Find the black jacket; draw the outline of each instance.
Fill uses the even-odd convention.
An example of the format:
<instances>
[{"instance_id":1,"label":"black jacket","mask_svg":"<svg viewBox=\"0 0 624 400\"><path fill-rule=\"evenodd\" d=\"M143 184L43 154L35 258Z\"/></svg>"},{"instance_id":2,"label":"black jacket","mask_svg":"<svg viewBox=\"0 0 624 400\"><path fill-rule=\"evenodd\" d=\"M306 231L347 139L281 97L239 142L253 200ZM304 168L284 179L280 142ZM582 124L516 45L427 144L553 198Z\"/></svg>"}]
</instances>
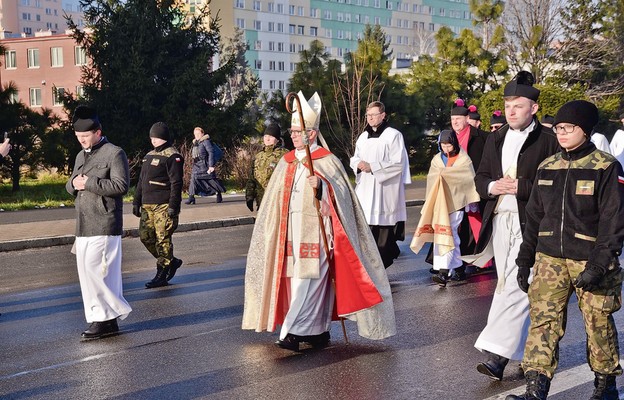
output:
<instances>
[{"instance_id":1,"label":"black jacket","mask_svg":"<svg viewBox=\"0 0 624 400\"><path fill-rule=\"evenodd\" d=\"M530 132L520 151L517 162L517 168L518 190L516 196L521 227L523 231L526 221L525 210L526 204L529 198L538 167L543 160L559 151L559 146L553 131L544 127L536 120L535 128ZM475 177L476 189L482 199L486 200L482 218L482 225L478 243L475 252L479 253L483 251L491 238L493 216L498 197L489 194L488 189L490 182L495 181L503 177L502 164L502 150L506 134L510 127L506 125L499 130L489 134L486 142L481 161Z\"/></svg>"},{"instance_id":2,"label":"black jacket","mask_svg":"<svg viewBox=\"0 0 624 400\"><path fill-rule=\"evenodd\" d=\"M472 126L470 128L470 138L468 144L468 154L472 161L474 170L477 171L480 165L482 158L483 153L488 135L488 133Z\"/></svg>"},{"instance_id":3,"label":"black jacket","mask_svg":"<svg viewBox=\"0 0 624 400\"><path fill-rule=\"evenodd\" d=\"M526 208L527 222L520 251L516 262L519 267L532 267L535 260L535 253L540 252L552 257L585 260L605 272L620 254L624 237L624 184L618 182L618 175L622 176L622 167L613 156L597 149L593 143L587 142L571 152L562 151L547 159L540 165L530 198Z\"/></svg>"},{"instance_id":4,"label":"black jacket","mask_svg":"<svg viewBox=\"0 0 624 400\"><path fill-rule=\"evenodd\" d=\"M169 144L166 144L151 151L144 157L137 185L133 203L134 205L155 204L168 204L168 208L180 211L183 177L183 158L176 149Z\"/></svg>"},{"instance_id":5,"label":"black jacket","mask_svg":"<svg viewBox=\"0 0 624 400\"><path fill-rule=\"evenodd\" d=\"M217 161L214 155L214 147L208 135L205 135L198 140L193 140L193 147L195 147L192 154L197 154L193 161L192 173L195 177L204 179L216 177L216 172L209 173L207 172L210 167L215 167Z\"/></svg>"}]
</instances>

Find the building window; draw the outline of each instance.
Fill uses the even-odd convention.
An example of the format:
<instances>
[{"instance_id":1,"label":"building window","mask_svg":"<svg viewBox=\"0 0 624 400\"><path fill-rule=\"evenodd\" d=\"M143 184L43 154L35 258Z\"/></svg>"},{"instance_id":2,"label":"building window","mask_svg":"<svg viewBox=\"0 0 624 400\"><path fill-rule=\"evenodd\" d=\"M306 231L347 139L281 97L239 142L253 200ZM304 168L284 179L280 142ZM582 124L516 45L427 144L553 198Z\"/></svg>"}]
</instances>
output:
<instances>
[{"instance_id":1,"label":"building window","mask_svg":"<svg viewBox=\"0 0 624 400\"><path fill-rule=\"evenodd\" d=\"M254 29L258 31L261 31L262 29L262 25L261 21L255 20L254 21Z\"/></svg>"},{"instance_id":2,"label":"building window","mask_svg":"<svg viewBox=\"0 0 624 400\"><path fill-rule=\"evenodd\" d=\"M300 25L298 25L297 28L297 34L300 35L304 35L304 26Z\"/></svg>"},{"instance_id":3,"label":"building window","mask_svg":"<svg viewBox=\"0 0 624 400\"><path fill-rule=\"evenodd\" d=\"M62 87L55 87L53 91L53 106L61 106L63 105L62 98L66 90Z\"/></svg>"},{"instance_id":4,"label":"building window","mask_svg":"<svg viewBox=\"0 0 624 400\"><path fill-rule=\"evenodd\" d=\"M245 20L242 18L236 18L236 26L241 29L245 29Z\"/></svg>"},{"instance_id":5,"label":"building window","mask_svg":"<svg viewBox=\"0 0 624 400\"><path fill-rule=\"evenodd\" d=\"M284 5L280 3L278 3L277 6L277 13L282 14L284 13Z\"/></svg>"},{"instance_id":6,"label":"building window","mask_svg":"<svg viewBox=\"0 0 624 400\"><path fill-rule=\"evenodd\" d=\"M271 3L268 3L268 12L269 12L273 13L275 9L275 4L273 2L269 2Z\"/></svg>"},{"instance_id":7,"label":"building window","mask_svg":"<svg viewBox=\"0 0 624 400\"><path fill-rule=\"evenodd\" d=\"M279 81L279 90L284 90L285 88L285 82L283 81Z\"/></svg>"},{"instance_id":8,"label":"building window","mask_svg":"<svg viewBox=\"0 0 624 400\"><path fill-rule=\"evenodd\" d=\"M332 38L332 31L331 29L327 29L326 27L326 38Z\"/></svg>"},{"instance_id":9,"label":"building window","mask_svg":"<svg viewBox=\"0 0 624 400\"><path fill-rule=\"evenodd\" d=\"M263 88L263 84L262 80L258 80L258 88L261 89Z\"/></svg>"},{"instance_id":10,"label":"building window","mask_svg":"<svg viewBox=\"0 0 624 400\"><path fill-rule=\"evenodd\" d=\"M380 17L376 16L374 18L374 24L376 25L380 25Z\"/></svg>"},{"instance_id":11,"label":"building window","mask_svg":"<svg viewBox=\"0 0 624 400\"><path fill-rule=\"evenodd\" d=\"M262 69L262 61L260 60L255 60L255 69L260 70Z\"/></svg>"},{"instance_id":12,"label":"building window","mask_svg":"<svg viewBox=\"0 0 624 400\"><path fill-rule=\"evenodd\" d=\"M289 5L289 14L291 15L295 15L295 6L293 5Z\"/></svg>"},{"instance_id":13,"label":"building window","mask_svg":"<svg viewBox=\"0 0 624 400\"><path fill-rule=\"evenodd\" d=\"M39 61L39 49L28 49L27 53L28 55L28 68L37 68L40 66Z\"/></svg>"},{"instance_id":14,"label":"building window","mask_svg":"<svg viewBox=\"0 0 624 400\"><path fill-rule=\"evenodd\" d=\"M289 24L289 34L295 34L296 28L297 27L293 24Z\"/></svg>"},{"instance_id":15,"label":"building window","mask_svg":"<svg viewBox=\"0 0 624 400\"><path fill-rule=\"evenodd\" d=\"M269 43L268 50L271 51L275 51L275 42L271 41Z\"/></svg>"},{"instance_id":16,"label":"building window","mask_svg":"<svg viewBox=\"0 0 624 400\"><path fill-rule=\"evenodd\" d=\"M270 80L269 83L270 83L269 85L269 89L275 89L275 83L276 81L274 80Z\"/></svg>"},{"instance_id":17,"label":"building window","mask_svg":"<svg viewBox=\"0 0 624 400\"><path fill-rule=\"evenodd\" d=\"M346 13L345 16L345 22L351 22L351 15L350 13Z\"/></svg>"},{"instance_id":18,"label":"building window","mask_svg":"<svg viewBox=\"0 0 624 400\"><path fill-rule=\"evenodd\" d=\"M5 53L5 68L8 69L14 69L17 67L16 62L16 51L14 50L7 50Z\"/></svg>"},{"instance_id":19,"label":"building window","mask_svg":"<svg viewBox=\"0 0 624 400\"><path fill-rule=\"evenodd\" d=\"M310 27L310 36L317 36L318 28L316 27Z\"/></svg>"},{"instance_id":20,"label":"building window","mask_svg":"<svg viewBox=\"0 0 624 400\"><path fill-rule=\"evenodd\" d=\"M32 28L28 27L24 27L23 30L24 33L28 35L31 35L32 33Z\"/></svg>"},{"instance_id":21,"label":"building window","mask_svg":"<svg viewBox=\"0 0 624 400\"><path fill-rule=\"evenodd\" d=\"M270 32L274 32L275 30L275 23L273 22L268 22L268 31Z\"/></svg>"},{"instance_id":22,"label":"building window","mask_svg":"<svg viewBox=\"0 0 624 400\"><path fill-rule=\"evenodd\" d=\"M318 9L316 8L311 8L310 11L310 17L315 18L317 18L318 14Z\"/></svg>"},{"instance_id":23,"label":"building window","mask_svg":"<svg viewBox=\"0 0 624 400\"><path fill-rule=\"evenodd\" d=\"M243 8L245 8L244 1L245 0L235 0L235 8L245 9Z\"/></svg>"},{"instance_id":24,"label":"building window","mask_svg":"<svg viewBox=\"0 0 624 400\"><path fill-rule=\"evenodd\" d=\"M275 69L275 61L269 61L269 70L274 71Z\"/></svg>"},{"instance_id":25,"label":"building window","mask_svg":"<svg viewBox=\"0 0 624 400\"><path fill-rule=\"evenodd\" d=\"M324 19L331 20L332 18L332 12L329 10L324 10L323 17Z\"/></svg>"},{"instance_id":26,"label":"building window","mask_svg":"<svg viewBox=\"0 0 624 400\"><path fill-rule=\"evenodd\" d=\"M277 31L281 33L285 32L284 31L284 24L282 23L278 23L277 26Z\"/></svg>"},{"instance_id":27,"label":"building window","mask_svg":"<svg viewBox=\"0 0 624 400\"><path fill-rule=\"evenodd\" d=\"M36 21L39 22L41 21L41 16L38 14L36 14Z\"/></svg>"},{"instance_id":28,"label":"building window","mask_svg":"<svg viewBox=\"0 0 624 400\"><path fill-rule=\"evenodd\" d=\"M43 105L42 104L41 88L30 88L30 97L29 102L31 107L35 107Z\"/></svg>"},{"instance_id":29,"label":"building window","mask_svg":"<svg viewBox=\"0 0 624 400\"><path fill-rule=\"evenodd\" d=\"M31 14L29 13L22 13L22 18L23 20L27 20L30 21L31 19Z\"/></svg>"},{"instance_id":30,"label":"building window","mask_svg":"<svg viewBox=\"0 0 624 400\"><path fill-rule=\"evenodd\" d=\"M429 23L428 25L428 29L429 31L433 31L435 30L435 26L434 23Z\"/></svg>"},{"instance_id":31,"label":"building window","mask_svg":"<svg viewBox=\"0 0 624 400\"><path fill-rule=\"evenodd\" d=\"M253 10L256 11L261 11L261 5L260 1L256 0L253 3Z\"/></svg>"},{"instance_id":32,"label":"building window","mask_svg":"<svg viewBox=\"0 0 624 400\"><path fill-rule=\"evenodd\" d=\"M85 65L87 64L86 53L85 49L81 46L76 46L75 49L75 65L80 66Z\"/></svg>"},{"instance_id":33,"label":"building window","mask_svg":"<svg viewBox=\"0 0 624 400\"><path fill-rule=\"evenodd\" d=\"M361 19L361 15L359 14L355 14L354 17L354 19L356 23L360 23Z\"/></svg>"},{"instance_id":34,"label":"building window","mask_svg":"<svg viewBox=\"0 0 624 400\"><path fill-rule=\"evenodd\" d=\"M302 16L306 15L304 13L304 7L300 6L298 7L297 8L298 16Z\"/></svg>"},{"instance_id":35,"label":"building window","mask_svg":"<svg viewBox=\"0 0 624 400\"><path fill-rule=\"evenodd\" d=\"M340 22L344 21L344 14L341 12L337 12L336 17L337 15L337 21L341 21Z\"/></svg>"},{"instance_id":36,"label":"building window","mask_svg":"<svg viewBox=\"0 0 624 400\"><path fill-rule=\"evenodd\" d=\"M393 5L391 1L386 1L386 7L388 10L392 10L393 9Z\"/></svg>"},{"instance_id":37,"label":"building window","mask_svg":"<svg viewBox=\"0 0 624 400\"><path fill-rule=\"evenodd\" d=\"M254 44L254 50L262 50L262 42L260 40L256 40Z\"/></svg>"},{"instance_id":38,"label":"building window","mask_svg":"<svg viewBox=\"0 0 624 400\"><path fill-rule=\"evenodd\" d=\"M298 52L301 52L305 50L304 44L298 44Z\"/></svg>"},{"instance_id":39,"label":"building window","mask_svg":"<svg viewBox=\"0 0 624 400\"><path fill-rule=\"evenodd\" d=\"M18 91L14 91L9 94L9 103L11 104L15 104L19 103L19 96Z\"/></svg>"},{"instance_id":40,"label":"building window","mask_svg":"<svg viewBox=\"0 0 624 400\"><path fill-rule=\"evenodd\" d=\"M285 62L281 61L279 62L278 63L278 70L280 71L284 71L285 69Z\"/></svg>"},{"instance_id":41,"label":"building window","mask_svg":"<svg viewBox=\"0 0 624 400\"><path fill-rule=\"evenodd\" d=\"M84 98L85 94L84 86L76 86L76 93L75 93L77 98L79 99Z\"/></svg>"},{"instance_id":42,"label":"building window","mask_svg":"<svg viewBox=\"0 0 624 400\"><path fill-rule=\"evenodd\" d=\"M380 0L374 0L374 2L373 3L375 8L380 8Z\"/></svg>"},{"instance_id":43,"label":"building window","mask_svg":"<svg viewBox=\"0 0 624 400\"><path fill-rule=\"evenodd\" d=\"M444 8L440 8L439 11L439 15L441 16L445 16L446 14L446 10Z\"/></svg>"},{"instance_id":44,"label":"building window","mask_svg":"<svg viewBox=\"0 0 624 400\"><path fill-rule=\"evenodd\" d=\"M284 44L283 42L279 42L278 45L278 52L284 52Z\"/></svg>"},{"instance_id":45,"label":"building window","mask_svg":"<svg viewBox=\"0 0 624 400\"><path fill-rule=\"evenodd\" d=\"M296 63L292 63L292 61L289 65L289 67L290 69L288 70L292 72L295 71L296 65Z\"/></svg>"},{"instance_id":46,"label":"building window","mask_svg":"<svg viewBox=\"0 0 624 400\"><path fill-rule=\"evenodd\" d=\"M289 49L290 53L295 53L296 51L296 44L294 43L290 43L289 45Z\"/></svg>"},{"instance_id":47,"label":"building window","mask_svg":"<svg viewBox=\"0 0 624 400\"><path fill-rule=\"evenodd\" d=\"M62 67L63 65L63 48L61 47L53 47L50 49L51 55L51 66L54 67Z\"/></svg>"}]
</instances>

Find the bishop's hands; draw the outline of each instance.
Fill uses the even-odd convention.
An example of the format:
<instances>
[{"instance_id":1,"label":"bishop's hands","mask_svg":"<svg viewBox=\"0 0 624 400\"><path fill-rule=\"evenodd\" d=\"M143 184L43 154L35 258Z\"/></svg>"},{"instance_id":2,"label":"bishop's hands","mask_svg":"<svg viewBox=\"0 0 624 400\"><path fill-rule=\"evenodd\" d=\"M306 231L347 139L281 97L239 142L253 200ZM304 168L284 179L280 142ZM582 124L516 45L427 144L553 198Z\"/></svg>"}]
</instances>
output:
<instances>
[{"instance_id":1,"label":"bishop's hands","mask_svg":"<svg viewBox=\"0 0 624 400\"><path fill-rule=\"evenodd\" d=\"M510 176L506 176L494 182L494 184L490 190L491 194L496 196L501 195L508 195L506 194L516 195L518 190L518 180L508 177Z\"/></svg>"},{"instance_id":2,"label":"bishop's hands","mask_svg":"<svg viewBox=\"0 0 624 400\"><path fill-rule=\"evenodd\" d=\"M321 184L321 181L319 177L315 175L311 176L310 175L307 179L308 184L314 189L316 189L320 188Z\"/></svg>"},{"instance_id":3,"label":"bishop's hands","mask_svg":"<svg viewBox=\"0 0 624 400\"><path fill-rule=\"evenodd\" d=\"M85 190L88 177L82 174L79 175L78 175L72 180L72 184L75 189L79 191L84 190Z\"/></svg>"}]
</instances>

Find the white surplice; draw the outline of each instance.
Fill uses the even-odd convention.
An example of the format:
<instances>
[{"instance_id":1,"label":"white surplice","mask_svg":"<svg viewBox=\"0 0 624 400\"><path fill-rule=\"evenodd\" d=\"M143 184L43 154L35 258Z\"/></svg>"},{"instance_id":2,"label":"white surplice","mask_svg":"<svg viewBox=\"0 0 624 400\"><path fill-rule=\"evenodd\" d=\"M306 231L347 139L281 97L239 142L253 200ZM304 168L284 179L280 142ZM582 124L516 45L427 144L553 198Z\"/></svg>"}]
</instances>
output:
<instances>
[{"instance_id":1,"label":"white surplice","mask_svg":"<svg viewBox=\"0 0 624 400\"><path fill-rule=\"evenodd\" d=\"M590 139L592 143L596 146L596 148L607 153L611 154L611 151L609 143L607 139L603 134L596 132L595 132L591 135Z\"/></svg>"},{"instance_id":2,"label":"white surplice","mask_svg":"<svg viewBox=\"0 0 624 400\"><path fill-rule=\"evenodd\" d=\"M86 320L89 323L106 321L116 318L125 319L132 310L130 306L123 296L121 269L122 255L121 236L105 236L76 237L75 246L78 273Z\"/></svg>"},{"instance_id":3,"label":"white surplice","mask_svg":"<svg viewBox=\"0 0 624 400\"><path fill-rule=\"evenodd\" d=\"M616 157L622 166L624 166L624 130L618 129L615 133L610 143L611 154Z\"/></svg>"},{"instance_id":4,"label":"white surplice","mask_svg":"<svg viewBox=\"0 0 624 400\"><path fill-rule=\"evenodd\" d=\"M399 131L387 126L378 138L369 138L367 132L363 132L357 140L354 156L350 160L350 165L356 175L356 186L355 190L369 225L380 226L393 226L400 221L406 221L407 216L404 185L411 183L408 158L403 137ZM370 164L372 172L363 172L357 173L357 166L360 161L364 161Z\"/></svg>"},{"instance_id":5,"label":"white surplice","mask_svg":"<svg viewBox=\"0 0 624 400\"><path fill-rule=\"evenodd\" d=\"M334 297L334 292L330 283L329 272L329 264L321 237L320 242L321 247L320 256L320 275L318 279L302 279L293 277L289 279L290 284L287 289L289 294L289 307L280 331L280 339L284 339L288 333L305 336L312 335L317 335L330 330ZM307 178L309 174L307 167L299 163L296 170L289 205L289 230L291 231L292 243L293 262L296 263L299 252L301 240L300 236L302 219L304 185L308 185ZM325 229L328 239L328 243L331 248L331 220L327 217L323 217ZM328 189L323 187L321 205L322 210L328 207ZM304 150L297 150L294 155L300 160L304 158L306 154ZM318 146L314 144L310 148L312 153Z\"/></svg>"}]
</instances>

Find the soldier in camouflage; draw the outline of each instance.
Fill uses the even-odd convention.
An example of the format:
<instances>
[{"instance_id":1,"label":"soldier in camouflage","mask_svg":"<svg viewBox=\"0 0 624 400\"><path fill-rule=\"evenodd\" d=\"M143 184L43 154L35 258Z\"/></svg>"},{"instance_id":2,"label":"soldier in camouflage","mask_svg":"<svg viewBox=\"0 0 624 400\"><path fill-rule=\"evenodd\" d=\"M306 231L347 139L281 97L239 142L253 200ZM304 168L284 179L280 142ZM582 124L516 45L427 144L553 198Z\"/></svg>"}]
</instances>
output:
<instances>
[{"instance_id":1,"label":"soldier in camouflage","mask_svg":"<svg viewBox=\"0 0 624 400\"><path fill-rule=\"evenodd\" d=\"M254 200L258 209L260 205L265 189L276 166L282 157L288 150L281 146L282 139L280 126L272 122L265 130L263 138L264 147L262 151L257 154L252 165L252 169L249 180L247 181L245 194L247 207L252 211Z\"/></svg>"},{"instance_id":2,"label":"soldier in camouflage","mask_svg":"<svg viewBox=\"0 0 624 400\"><path fill-rule=\"evenodd\" d=\"M173 249L172 236L178 225L178 217L180 210L183 179L183 158L171 143L171 137L167 126L162 122L157 122L150 128L150 139L154 149L147 154L143 160L133 204L133 214L140 218L139 231L141 241L147 249L157 260L157 272L154 278L144 285L148 288L166 286L174 276L178 268L182 265L182 260L173 256Z\"/></svg>"},{"instance_id":3,"label":"soldier in camouflage","mask_svg":"<svg viewBox=\"0 0 624 400\"><path fill-rule=\"evenodd\" d=\"M530 305L530 326L522 364L527 382L527 390L522 396L510 395L506 399L546 399L554 372L558 363L558 344L565 331L567 305L572 292L576 293L580 310L583 316L587 338L587 355L589 366L595 372L593 399L616 400L618 396L615 378L623 372L620 364L617 332L612 314L621 308L622 272L618 261L624 238L624 191L622 167L614 157L597 149L589 139L593 128L599 120L597 107L586 101L579 100L566 103L557 113L554 124L561 151L543 161L539 168L527 207L527 223L518 257L518 283L521 289L528 293ZM529 284L530 268L533 268L533 281Z\"/></svg>"}]
</instances>

